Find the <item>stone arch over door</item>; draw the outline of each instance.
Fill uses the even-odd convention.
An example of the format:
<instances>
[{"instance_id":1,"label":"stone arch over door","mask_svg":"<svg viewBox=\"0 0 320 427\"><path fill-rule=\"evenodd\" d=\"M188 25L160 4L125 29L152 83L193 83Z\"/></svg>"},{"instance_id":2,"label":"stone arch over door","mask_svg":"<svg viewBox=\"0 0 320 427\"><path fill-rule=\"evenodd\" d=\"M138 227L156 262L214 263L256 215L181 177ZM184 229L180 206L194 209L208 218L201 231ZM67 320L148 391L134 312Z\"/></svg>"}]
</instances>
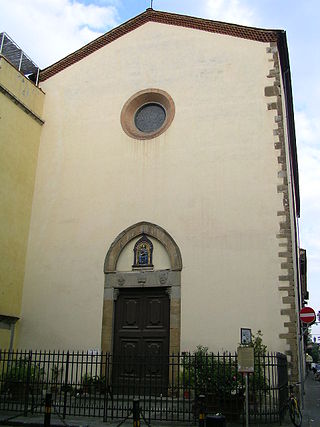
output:
<instances>
[{"instance_id":1,"label":"stone arch over door","mask_svg":"<svg viewBox=\"0 0 320 427\"><path fill-rule=\"evenodd\" d=\"M168 232L159 226L148 222L140 222L127 228L117 236L111 245L108 251L105 259L104 268L105 277L103 311L101 346L103 351L108 352L113 352L114 320L114 311L115 303L121 289L130 288L165 288L170 298L170 320L169 353L175 353L180 351L181 299L181 280L182 260L180 251L178 246ZM156 240L165 248L170 261L170 269L149 271L142 269L130 271L117 271L117 263L122 251L129 243L143 235Z\"/></svg>"}]
</instances>

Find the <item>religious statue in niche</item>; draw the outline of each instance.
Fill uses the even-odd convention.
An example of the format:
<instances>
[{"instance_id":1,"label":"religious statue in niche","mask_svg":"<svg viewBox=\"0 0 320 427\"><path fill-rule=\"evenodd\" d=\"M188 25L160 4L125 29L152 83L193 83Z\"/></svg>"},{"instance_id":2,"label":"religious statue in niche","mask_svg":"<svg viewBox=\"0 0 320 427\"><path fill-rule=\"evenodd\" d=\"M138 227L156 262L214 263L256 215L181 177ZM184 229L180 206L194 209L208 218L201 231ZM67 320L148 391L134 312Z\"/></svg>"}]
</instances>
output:
<instances>
[{"instance_id":1,"label":"religious statue in niche","mask_svg":"<svg viewBox=\"0 0 320 427\"><path fill-rule=\"evenodd\" d=\"M141 265L148 265L148 261L149 257L147 246L144 242L139 249L138 252L138 264Z\"/></svg>"},{"instance_id":2,"label":"religious statue in niche","mask_svg":"<svg viewBox=\"0 0 320 427\"><path fill-rule=\"evenodd\" d=\"M153 245L151 241L146 237L148 236L143 235L136 243L134 247L134 261L133 268L140 268L138 269L145 268L149 269L153 268L152 260L153 250Z\"/></svg>"}]
</instances>

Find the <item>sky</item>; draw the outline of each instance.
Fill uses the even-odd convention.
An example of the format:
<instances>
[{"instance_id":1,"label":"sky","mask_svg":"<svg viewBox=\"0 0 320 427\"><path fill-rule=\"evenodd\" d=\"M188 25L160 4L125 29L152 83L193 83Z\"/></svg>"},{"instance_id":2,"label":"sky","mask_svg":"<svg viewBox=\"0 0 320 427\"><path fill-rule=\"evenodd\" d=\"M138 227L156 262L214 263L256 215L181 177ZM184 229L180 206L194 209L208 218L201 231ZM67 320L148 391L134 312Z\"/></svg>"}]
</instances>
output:
<instances>
[{"instance_id":1,"label":"sky","mask_svg":"<svg viewBox=\"0 0 320 427\"><path fill-rule=\"evenodd\" d=\"M300 245L307 250L308 268L308 286L310 297L308 305L318 312L320 308L320 140L320 24L320 0L153 0L153 9L201 17L215 20L265 28L281 29L286 30L289 50L294 103L298 154L301 206L300 227ZM48 66L92 40L150 7L150 0L0 0L0 32L5 31L41 69ZM312 327L312 333L320 339L320 324Z\"/></svg>"}]
</instances>

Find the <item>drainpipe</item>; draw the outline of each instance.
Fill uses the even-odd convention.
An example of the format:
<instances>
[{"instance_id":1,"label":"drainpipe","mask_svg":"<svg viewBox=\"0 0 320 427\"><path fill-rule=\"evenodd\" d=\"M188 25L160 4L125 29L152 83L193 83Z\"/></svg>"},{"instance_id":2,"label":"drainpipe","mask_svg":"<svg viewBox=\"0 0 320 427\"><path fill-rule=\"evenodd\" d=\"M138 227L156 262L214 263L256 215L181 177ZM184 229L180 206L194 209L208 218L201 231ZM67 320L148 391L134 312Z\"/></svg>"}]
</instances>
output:
<instances>
[{"instance_id":1,"label":"drainpipe","mask_svg":"<svg viewBox=\"0 0 320 427\"><path fill-rule=\"evenodd\" d=\"M11 323L10 328L10 340L9 349L10 353L12 352L13 348L14 335L15 327L15 323Z\"/></svg>"},{"instance_id":2,"label":"drainpipe","mask_svg":"<svg viewBox=\"0 0 320 427\"><path fill-rule=\"evenodd\" d=\"M2 53L4 42L5 33L3 33L2 36L1 44L0 49L0 54L2 54Z\"/></svg>"},{"instance_id":3,"label":"drainpipe","mask_svg":"<svg viewBox=\"0 0 320 427\"><path fill-rule=\"evenodd\" d=\"M19 67L18 70L21 71L22 62L23 58L23 52L21 51L20 59L19 63Z\"/></svg>"},{"instance_id":4,"label":"drainpipe","mask_svg":"<svg viewBox=\"0 0 320 427\"><path fill-rule=\"evenodd\" d=\"M39 74L40 70L38 67L37 71L36 80L36 86L38 86L39 78Z\"/></svg>"}]
</instances>

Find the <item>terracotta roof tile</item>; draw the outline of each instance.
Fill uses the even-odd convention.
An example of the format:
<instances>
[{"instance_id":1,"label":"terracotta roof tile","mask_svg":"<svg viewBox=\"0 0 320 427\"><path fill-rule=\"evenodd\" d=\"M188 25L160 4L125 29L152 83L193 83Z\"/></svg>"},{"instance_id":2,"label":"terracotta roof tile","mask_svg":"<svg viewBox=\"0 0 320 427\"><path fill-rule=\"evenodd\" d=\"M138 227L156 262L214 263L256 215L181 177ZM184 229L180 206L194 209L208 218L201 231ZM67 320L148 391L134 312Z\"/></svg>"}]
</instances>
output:
<instances>
[{"instance_id":1,"label":"terracotta roof tile","mask_svg":"<svg viewBox=\"0 0 320 427\"><path fill-rule=\"evenodd\" d=\"M276 42L278 39L279 30L269 30L226 23L199 18L165 12L160 12L149 8L144 12L101 36L83 47L45 69L40 72L40 81L44 81L59 72L89 55L97 50L148 22L154 22L194 29L215 33L262 42Z\"/></svg>"}]
</instances>

